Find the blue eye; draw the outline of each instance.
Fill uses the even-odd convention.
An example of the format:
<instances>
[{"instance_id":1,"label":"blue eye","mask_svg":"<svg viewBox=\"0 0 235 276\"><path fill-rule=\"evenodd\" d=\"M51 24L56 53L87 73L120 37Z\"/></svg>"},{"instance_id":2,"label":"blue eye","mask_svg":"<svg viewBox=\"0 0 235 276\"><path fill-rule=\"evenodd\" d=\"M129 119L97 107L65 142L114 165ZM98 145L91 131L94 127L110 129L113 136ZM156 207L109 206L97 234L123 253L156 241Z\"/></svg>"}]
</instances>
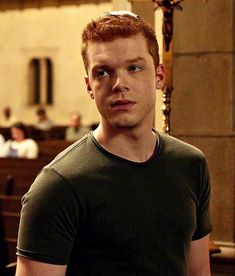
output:
<instances>
[{"instance_id":1,"label":"blue eye","mask_svg":"<svg viewBox=\"0 0 235 276\"><path fill-rule=\"evenodd\" d=\"M135 72L143 70L142 66L138 65L132 65L128 67L129 72L130 71L134 71Z\"/></svg>"}]
</instances>

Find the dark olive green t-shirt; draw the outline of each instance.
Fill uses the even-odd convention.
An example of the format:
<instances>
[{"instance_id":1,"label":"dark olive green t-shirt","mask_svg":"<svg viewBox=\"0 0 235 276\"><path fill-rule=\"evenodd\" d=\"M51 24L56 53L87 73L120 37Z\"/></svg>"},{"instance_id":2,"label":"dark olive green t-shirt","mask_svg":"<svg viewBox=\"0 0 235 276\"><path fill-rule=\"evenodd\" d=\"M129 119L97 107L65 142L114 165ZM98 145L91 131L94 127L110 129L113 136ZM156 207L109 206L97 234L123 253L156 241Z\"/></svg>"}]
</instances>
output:
<instances>
[{"instance_id":1,"label":"dark olive green t-shirt","mask_svg":"<svg viewBox=\"0 0 235 276\"><path fill-rule=\"evenodd\" d=\"M23 199L23 204L18 241L18 255L38 261L54 264L68 265L67 275L122 276L143 275L182 276L186 275L190 241L200 239L212 230L209 212L209 200L210 188L207 167L204 155L196 148L167 135L158 133L158 145L152 157L147 162L137 163L121 158L110 153L101 147L90 133L64 151L58 157L42 170Z\"/></svg>"}]
</instances>

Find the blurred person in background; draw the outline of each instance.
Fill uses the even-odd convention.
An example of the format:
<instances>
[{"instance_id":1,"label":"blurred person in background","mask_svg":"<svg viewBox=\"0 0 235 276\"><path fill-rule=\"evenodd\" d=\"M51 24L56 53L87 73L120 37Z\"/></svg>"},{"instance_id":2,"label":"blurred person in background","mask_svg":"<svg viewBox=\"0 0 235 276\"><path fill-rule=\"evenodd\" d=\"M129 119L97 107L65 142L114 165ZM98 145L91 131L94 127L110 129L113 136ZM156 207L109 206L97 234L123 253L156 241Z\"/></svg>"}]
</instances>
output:
<instances>
[{"instance_id":1,"label":"blurred person in background","mask_svg":"<svg viewBox=\"0 0 235 276\"><path fill-rule=\"evenodd\" d=\"M0 153L1 153L3 145L4 145L5 141L5 140L2 134L0 134Z\"/></svg>"},{"instance_id":2,"label":"blurred person in background","mask_svg":"<svg viewBox=\"0 0 235 276\"><path fill-rule=\"evenodd\" d=\"M28 138L26 125L22 124L24 123L18 122L14 124L13 124L11 128L11 135L12 139L10 139L2 146L2 150L0 152L0 157L25 158L29 158L30 159L37 158L38 156L39 151L37 143L32 139Z\"/></svg>"},{"instance_id":3,"label":"blurred person in background","mask_svg":"<svg viewBox=\"0 0 235 276\"><path fill-rule=\"evenodd\" d=\"M78 140L84 136L85 134L89 133L90 129L89 128L82 125L82 119L80 114L75 112L74 112L71 114L70 125L66 130L65 137L66 141L74 141Z\"/></svg>"},{"instance_id":4,"label":"blurred person in background","mask_svg":"<svg viewBox=\"0 0 235 276\"><path fill-rule=\"evenodd\" d=\"M3 115L0 126L2 127L6 127L7 128L12 126L17 120L15 116L13 115L12 114L11 108L8 106L6 106L3 110Z\"/></svg>"},{"instance_id":5,"label":"blurred person in background","mask_svg":"<svg viewBox=\"0 0 235 276\"><path fill-rule=\"evenodd\" d=\"M35 125L36 128L44 131L50 130L54 125L53 121L49 118L45 109L43 108L39 108L37 111L38 121Z\"/></svg>"}]
</instances>

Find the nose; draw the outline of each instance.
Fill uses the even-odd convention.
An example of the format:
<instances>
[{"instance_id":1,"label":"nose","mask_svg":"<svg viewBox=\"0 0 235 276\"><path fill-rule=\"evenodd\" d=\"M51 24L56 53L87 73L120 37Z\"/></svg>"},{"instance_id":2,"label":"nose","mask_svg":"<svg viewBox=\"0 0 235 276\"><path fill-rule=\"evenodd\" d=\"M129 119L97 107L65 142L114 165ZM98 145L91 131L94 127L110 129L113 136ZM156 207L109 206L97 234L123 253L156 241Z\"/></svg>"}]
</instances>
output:
<instances>
[{"instance_id":1,"label":"nose","mask_svg":"<svg viewBox=\"0 0 235 276\"><path fill-rule=\"evenodd\" d=\"M121 92L128 91L129 89L127 83L127 79L126 72L117 72L114 77L114 81L112 89L115 92Z\"/></svg>"}]
</instances>

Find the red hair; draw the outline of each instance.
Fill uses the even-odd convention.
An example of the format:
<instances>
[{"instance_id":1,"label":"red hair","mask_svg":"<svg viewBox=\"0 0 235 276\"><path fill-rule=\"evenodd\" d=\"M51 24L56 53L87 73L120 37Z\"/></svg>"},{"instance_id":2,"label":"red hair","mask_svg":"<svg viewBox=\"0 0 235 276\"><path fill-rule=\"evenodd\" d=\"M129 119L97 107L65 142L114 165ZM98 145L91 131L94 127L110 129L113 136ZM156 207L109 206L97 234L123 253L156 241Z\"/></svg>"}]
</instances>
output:
<instances>
[{"instance_id":1,"label":"red hair","mask_svg":"<svg viewBox=\"0 0 235 276\"><path fill-rule=\"evenodd\" d=\"M146 23L138 16L134 16L126 14L117 15L108 14L104 16L92 21L87 25L82 34L82 56L85 68L87 69L89 64L88 65L87 48L89 42L108 42L113 40L117 38L125 38L141 33L145 37L150 55L152 56L154 63L156 69L159 64L159 60L158 45L155 33L150 26Z\"/></svg>"}]
</instances>

